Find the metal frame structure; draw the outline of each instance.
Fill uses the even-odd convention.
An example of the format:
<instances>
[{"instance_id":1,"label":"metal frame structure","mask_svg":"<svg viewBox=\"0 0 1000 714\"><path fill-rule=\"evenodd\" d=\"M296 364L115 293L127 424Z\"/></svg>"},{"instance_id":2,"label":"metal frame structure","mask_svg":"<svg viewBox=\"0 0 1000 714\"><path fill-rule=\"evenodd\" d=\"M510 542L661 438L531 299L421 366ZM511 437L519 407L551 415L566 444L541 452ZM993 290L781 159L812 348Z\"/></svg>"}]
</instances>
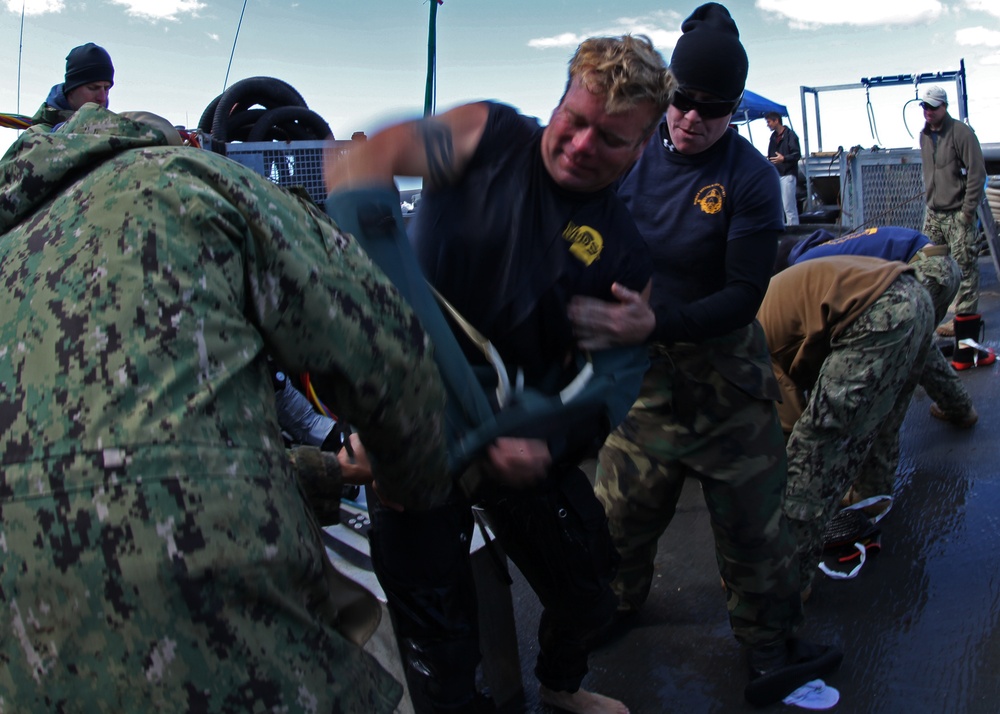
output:
<instances>
[{"instance_id":1,"label":"metal frame structure","mask_svg":"<svg viewBox=\"0 0 1000 714\"><path fill-rule=\"evenodd\" d=\"M800 94L802 121L803 157L811 157L806 97L807 93L813 95L818 151L822 151L822 130L819 99L820 92L860 89L869 90L873 88L907 85L911 85L915 88L921 84L955 81L956 87L958 114L958 120L965 121L968 115L968 100L964 59L962 57L959 70L913 75L894 75L863 78L858 83L822 86L816 87L800 86ZM812 184L807 161L805 167L807 197L812 195Z\"/></svg>"},{"instance_id":2,"label":"metal frame structure","mask_svg":"<svg viewBox=\"0 0 1000 714\"><path fill-rule=\"evenodd\" d=\"M988 197L985 192L977 211L977 214L981 224L989 247L992 260L995 269L1000 276L1000 236L998 236L998 224L992 212Z\"/></svg>"}]
</instances>

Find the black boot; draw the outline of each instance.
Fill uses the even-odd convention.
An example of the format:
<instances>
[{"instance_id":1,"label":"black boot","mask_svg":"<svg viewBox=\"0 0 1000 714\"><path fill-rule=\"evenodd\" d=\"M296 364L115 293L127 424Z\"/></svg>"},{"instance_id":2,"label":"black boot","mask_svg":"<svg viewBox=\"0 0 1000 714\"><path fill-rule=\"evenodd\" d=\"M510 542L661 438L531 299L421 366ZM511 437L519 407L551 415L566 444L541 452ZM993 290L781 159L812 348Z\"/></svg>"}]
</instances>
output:
<instances>
[{"instance_id":1,"label":"black boot","mask_svg":"<svg viewBox=\"0 0 1000 714\"><path fill-rule=\"evenodd\" d=\"M983 346L978 341L983 339L984 325L981 314L975 313L958 313L954 320L955 346L952 357L951 364L955 370L960 371L979 366L988 366L997 360L994 350Z\"/></svg>"},{"instance_id":2,"label":"black boot","mask_svg":"<svg viewBox=\"0 0 1000 714\"><path fill-rule=\"evenodd\" d=\"M833 647L809 643L795 638L751 648L748 653L749 674L750 680L745 689L745 699L754 706L764 706L778 702L809 681L825 676L838 668L843 658L843 653Z\"/></svg>"}]
</instances>

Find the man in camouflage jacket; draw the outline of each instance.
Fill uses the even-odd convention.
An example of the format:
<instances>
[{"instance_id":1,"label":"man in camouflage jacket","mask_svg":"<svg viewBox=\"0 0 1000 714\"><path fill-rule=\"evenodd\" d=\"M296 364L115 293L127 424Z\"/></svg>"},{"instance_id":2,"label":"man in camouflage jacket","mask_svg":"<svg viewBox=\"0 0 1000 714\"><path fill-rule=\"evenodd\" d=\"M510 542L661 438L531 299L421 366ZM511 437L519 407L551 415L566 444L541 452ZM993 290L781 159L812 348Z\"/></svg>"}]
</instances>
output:
<instances>
[{"instance_id":1,"label":"man in camouflage jacket","mask_svg":"<svg viewBox=\"0 0 1000 714\"><path fill-rule=\"evenodd\" d=\"M25 132L0 164L0 609L0 708L11 711L390 712L400 698L400 686L359 647L377 625L378 605L330 565L282 444L265 351L291 373L309 371L318 394L356 427L367 448L381 493L410 510L438 505L448 492L442 427L443 393L426 336L393 287L353 241L319 212L250 171L210 152L168 145L169 133L87 103L58 132Z\"/></svg>"}]
</instances>

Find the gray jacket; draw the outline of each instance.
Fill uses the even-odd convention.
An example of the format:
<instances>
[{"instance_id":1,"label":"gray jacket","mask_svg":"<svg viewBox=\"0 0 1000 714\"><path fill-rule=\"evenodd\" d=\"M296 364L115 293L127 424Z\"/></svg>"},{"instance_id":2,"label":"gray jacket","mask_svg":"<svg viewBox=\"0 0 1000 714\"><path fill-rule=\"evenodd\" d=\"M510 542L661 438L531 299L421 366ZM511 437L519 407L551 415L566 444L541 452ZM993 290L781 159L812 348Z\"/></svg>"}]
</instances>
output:
<instances>
[{"instance_id":1,"label":"gray jacket","mask_svg":"<svg viewBox=\"0 0 1000 714\"><path fill-rule=\"evenodd\" d=\"M926 124L920 136L920 146L927 207L933 210L940 211L962 210L967 215L974 214L983 196L986 174L985 164L980 144L972 128L946 114L935 146L930 128Z\"/></svg>"}]
</instances>

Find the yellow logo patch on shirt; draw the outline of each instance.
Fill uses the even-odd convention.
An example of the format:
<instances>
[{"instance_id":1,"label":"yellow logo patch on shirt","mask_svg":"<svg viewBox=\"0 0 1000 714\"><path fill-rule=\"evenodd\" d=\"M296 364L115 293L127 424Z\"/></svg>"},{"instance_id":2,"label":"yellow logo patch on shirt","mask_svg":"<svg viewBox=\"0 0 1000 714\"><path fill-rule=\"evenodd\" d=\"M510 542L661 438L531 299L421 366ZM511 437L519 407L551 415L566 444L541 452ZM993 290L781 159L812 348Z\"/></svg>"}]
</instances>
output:
<instances>
[{"instance_id":1,"label":"yellow logo patch on shirt","mask_svg":"<svg viewBox=\"0 0 1000 714\"><path fill-rule=\"evenodd\" d=\"M570 221L563 232L563 238L571 243L570 248L570 253L586 265L590 265L599 258L603 248L603 237L598 231L588 226L580 226Z\"/></svg>"},{"instance_id":2,"label":"yellow logo patch on shirt","mask_svg":"<svg viewBox=\"0 0 1000 714\"><path fill-rule=\"evenodd\" d=\"M872 227L863 230L854 232L826 242L822 245L835 245L866 236L874 235L878 231L877 227Z\"/></svg>"},{"instance_id":3,"label":"yellow logo patch on shirt","mask_svg":"<svg viewBox=\"0 0 1000 714\"><path fill-rule=\"evenodd\" d=\"M704 213L712 215L721 212L723 207L726 194L724 186L717 183L705 187L699 190L695 197L694 204L698 205Z\"/></svg>"}]
</instances>

